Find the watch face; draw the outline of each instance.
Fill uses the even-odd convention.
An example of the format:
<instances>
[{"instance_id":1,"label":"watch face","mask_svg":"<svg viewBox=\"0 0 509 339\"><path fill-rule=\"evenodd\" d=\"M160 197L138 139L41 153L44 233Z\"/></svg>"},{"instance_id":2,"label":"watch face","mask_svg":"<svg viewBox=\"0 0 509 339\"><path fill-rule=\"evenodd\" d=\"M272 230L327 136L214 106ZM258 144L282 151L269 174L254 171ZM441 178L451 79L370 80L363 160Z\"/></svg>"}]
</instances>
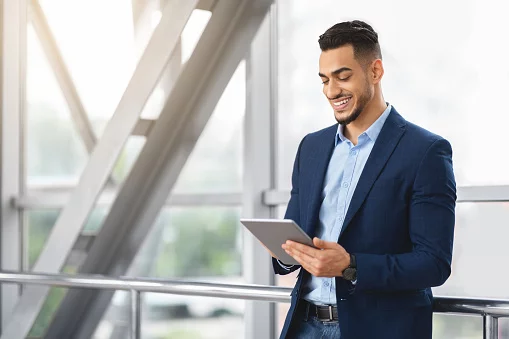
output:
<instances>
[{"instance_id":1,"label":"watch face","mask_svg":"<svg viewBox=\"0 0 509 339\"><path fill-rule=\"evenodd\" d=\"M355 280L356 274L356 269L354 268L349 267L345 269L343 273L343 278L346 280L350 281Z\"/></svg>"}]
</instances>

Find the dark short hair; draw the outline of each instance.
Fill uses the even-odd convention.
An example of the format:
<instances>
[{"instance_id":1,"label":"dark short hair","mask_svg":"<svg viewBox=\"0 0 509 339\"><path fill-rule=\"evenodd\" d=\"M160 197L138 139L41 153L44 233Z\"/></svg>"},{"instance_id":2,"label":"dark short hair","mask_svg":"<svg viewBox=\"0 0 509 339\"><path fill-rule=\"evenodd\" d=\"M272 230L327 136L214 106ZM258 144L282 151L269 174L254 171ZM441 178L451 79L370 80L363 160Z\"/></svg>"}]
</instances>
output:
<instances>
[{"instance_id":1,"label":"dark short hair","mask_svg":"<svg viewBox=\"0 0 509 339\"><path fill-rule=\"evenodd\" d=\"M326 30L324 34L320 35L318 42L322 51L325 51L338 48L347 45L352 45L355 58L359 61L364 61L371 60L382 57L380 46L378 40L378 35L370 25L360 20L356 20L338 23Z\"/></svg>"}]
</instances>

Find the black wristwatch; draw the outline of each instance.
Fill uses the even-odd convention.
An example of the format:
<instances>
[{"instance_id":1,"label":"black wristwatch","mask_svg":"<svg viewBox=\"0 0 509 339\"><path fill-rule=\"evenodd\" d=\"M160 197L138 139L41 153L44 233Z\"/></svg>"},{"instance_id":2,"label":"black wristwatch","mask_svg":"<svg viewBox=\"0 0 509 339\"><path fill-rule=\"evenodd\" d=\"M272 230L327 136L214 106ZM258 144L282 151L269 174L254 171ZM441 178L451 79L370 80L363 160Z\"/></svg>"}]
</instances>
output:
<instances>
[{"instance_id":1,"label":"black wristwatch","mask_svg":"<svg viewBox=\"0 0 509 339\"><path fill-rule=\"evenodd\" d=\"M355 256L354 254L350 254L350 265L344 270L342 274L344 279L348 281L354 281L357 279L356 260Z\"/></svg>"}]
</instances>

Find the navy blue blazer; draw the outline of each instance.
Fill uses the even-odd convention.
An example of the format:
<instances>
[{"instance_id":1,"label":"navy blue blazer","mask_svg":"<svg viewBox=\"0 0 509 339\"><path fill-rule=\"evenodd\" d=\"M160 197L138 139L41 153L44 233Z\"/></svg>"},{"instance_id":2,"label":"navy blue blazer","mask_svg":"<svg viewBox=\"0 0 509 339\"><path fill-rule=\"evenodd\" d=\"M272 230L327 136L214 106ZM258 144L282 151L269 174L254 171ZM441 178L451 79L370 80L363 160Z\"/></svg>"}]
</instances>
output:
<instances>
[{"instance_id":1,"label":"navy blue blazer","mask_svg":"<svg viewBox=\"0 0 509 339\"><path fill-rule=\"evenodd\" d=\"M351 283L336 277L336 290L341 339L429 339L432 335L432 296L431 287L442 285L450 275L455 217L456 187L452 164L452 150L448 141L407 121L393 108L386 121L377 139L356 187L338 241L348 252L357 255L357 283L352 291ZM337 124L306 136L300 144L293 169L291 198L284 218L295 220L309 236L313 237L317 228L324 178L333 150ZM285 339L301 295L301 287L311 274L301 269L296 285L292 292L292 302L280 337ZM273 260L274 271L279 274L289 274L277 262ZM291 271L301 268L294 265Z\"/></svg>"}]
</instances>

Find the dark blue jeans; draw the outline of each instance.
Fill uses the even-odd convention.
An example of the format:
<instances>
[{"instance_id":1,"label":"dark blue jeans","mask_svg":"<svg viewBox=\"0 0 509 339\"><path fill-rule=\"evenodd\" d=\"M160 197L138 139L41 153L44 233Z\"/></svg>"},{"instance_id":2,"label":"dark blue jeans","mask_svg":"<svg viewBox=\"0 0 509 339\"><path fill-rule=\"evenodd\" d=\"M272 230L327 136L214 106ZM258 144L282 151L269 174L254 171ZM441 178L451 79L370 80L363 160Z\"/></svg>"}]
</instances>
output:
<instances>
[{"instance_id":1,"label":"dark blue jeans","mask_svg":"<svg viewBox=\"0 0 509 339\"><path fill-rule=\"evenodd\" d=\"M301 302L298 307L294 318L291 323L288 338L295 339L327 339L329 338L340 339L340 329L337 321L331 322L323 322L318 320L315 315L309 314L309 310L305 303Z\"/></svg>"}]
</instances>

